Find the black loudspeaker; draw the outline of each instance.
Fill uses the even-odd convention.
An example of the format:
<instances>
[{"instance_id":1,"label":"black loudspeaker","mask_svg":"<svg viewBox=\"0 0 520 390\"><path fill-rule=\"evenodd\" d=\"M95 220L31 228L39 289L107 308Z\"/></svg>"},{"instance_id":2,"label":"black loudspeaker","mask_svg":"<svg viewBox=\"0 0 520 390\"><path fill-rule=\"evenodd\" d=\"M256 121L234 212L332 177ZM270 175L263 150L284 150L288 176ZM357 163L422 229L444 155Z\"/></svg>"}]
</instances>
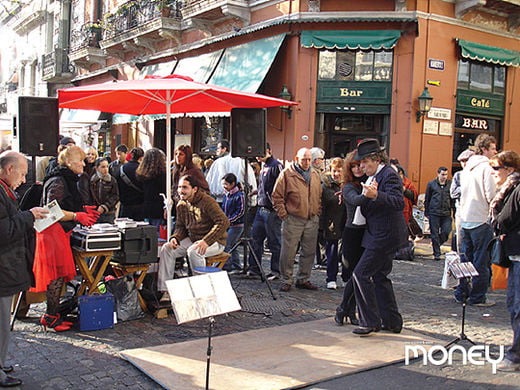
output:
<instances>
[{"instance_id":1,"label":"black loudspeaker","mask_svg":"<svg viewBox=\"0 0 520 390\"><path fill-rule=\"evenodd\" d=\"M18 101L19 105L17 121L13 130L13 150L32 156L49 156L56 155L59 141L59 122L58 99L47 97L20 96Z\"/></svg>"},{"instance_id":2,"label":"black loudspeaker","mask_svg":"<svg viewBox=\"0 0 520 390\"><path fill-rule=\"evenodd\" d=\"M231 152L233 157L256 157L265 156L266 142L266 109L259 109L237 108L231 110Z\"/></svg>"}]
</instances>

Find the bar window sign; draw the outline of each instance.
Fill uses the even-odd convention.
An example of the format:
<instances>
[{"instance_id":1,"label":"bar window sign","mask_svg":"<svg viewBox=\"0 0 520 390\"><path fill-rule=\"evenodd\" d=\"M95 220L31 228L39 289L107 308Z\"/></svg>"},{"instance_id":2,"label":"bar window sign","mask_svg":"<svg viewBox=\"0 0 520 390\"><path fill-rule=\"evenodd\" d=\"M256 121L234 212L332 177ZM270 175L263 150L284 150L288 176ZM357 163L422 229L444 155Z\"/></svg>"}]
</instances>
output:
<instances>
[{"instance_id":1,"label":"bar window sign","mask_svg":"<svg viewBox=\"0 0 520 390\"><path fill-rule=\"evenodd\" d=\"M455 126L456 128L460 129L476 131L481 131L490 132L494 133L498 127L497 126L499 121L494 119L485 118L479 117L475 117L463 115L456 115Z\"/></svg>"}]
</instances>

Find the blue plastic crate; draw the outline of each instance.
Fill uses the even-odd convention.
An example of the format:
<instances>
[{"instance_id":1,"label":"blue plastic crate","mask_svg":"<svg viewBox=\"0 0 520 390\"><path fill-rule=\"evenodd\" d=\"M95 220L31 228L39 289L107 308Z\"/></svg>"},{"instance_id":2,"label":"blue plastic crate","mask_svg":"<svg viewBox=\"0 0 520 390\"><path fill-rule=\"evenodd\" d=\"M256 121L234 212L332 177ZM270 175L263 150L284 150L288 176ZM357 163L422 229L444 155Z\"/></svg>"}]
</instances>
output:
<instances>
[{"instance_id":1,"label":"blue plastic crate","mask_svg":"<svg viewBox=\"0 0 520 390\"><path fill-rule=\"evenodd\" d=\"M81 331L99 330L113 327L114 323L114 296L110 293L106 293L101 295L84 295L78 297L79 317L79 327Z\"/></svg>"}]
</instances>

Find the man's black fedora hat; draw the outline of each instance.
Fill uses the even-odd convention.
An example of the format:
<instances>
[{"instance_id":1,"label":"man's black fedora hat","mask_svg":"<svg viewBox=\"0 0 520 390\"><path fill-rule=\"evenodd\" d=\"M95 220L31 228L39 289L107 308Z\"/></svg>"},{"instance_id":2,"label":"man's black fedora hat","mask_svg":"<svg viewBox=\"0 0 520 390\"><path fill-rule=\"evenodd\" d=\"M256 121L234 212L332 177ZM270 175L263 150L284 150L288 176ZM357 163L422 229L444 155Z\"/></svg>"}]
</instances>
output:
<instances>
[{"instance_id":1,"label":"man's black fedora hat","mask_svg":"<svg viewBox=\"0 0 520 390\"><path fill-rule=\"evenodd\" d=\"M380 145L378 139L368 138L361 141L358 146L356 154L353 160L361 160L374 153L377 153L386 149Z\"/></svg>"}]
</instances>

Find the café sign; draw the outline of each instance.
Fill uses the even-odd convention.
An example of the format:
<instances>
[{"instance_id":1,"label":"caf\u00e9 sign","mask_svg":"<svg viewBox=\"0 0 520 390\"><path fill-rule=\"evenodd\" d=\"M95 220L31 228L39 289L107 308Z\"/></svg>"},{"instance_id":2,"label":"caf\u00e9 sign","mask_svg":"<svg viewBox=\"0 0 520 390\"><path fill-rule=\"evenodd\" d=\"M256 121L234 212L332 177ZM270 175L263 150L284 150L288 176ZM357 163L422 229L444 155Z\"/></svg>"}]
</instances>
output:
<instances>
[{"instance_id":1,"label":"caf\u00e9 sign","mask_svg":"<svg viewBox=\"0 0 520 390\"><path fill-rule=\"evenodd\" d=\"M474 97L470 99L470 103L472 107L489 108L491 107L491 104L490 99L480 98L479 98Z\"/></svg>"}]
</instances>

